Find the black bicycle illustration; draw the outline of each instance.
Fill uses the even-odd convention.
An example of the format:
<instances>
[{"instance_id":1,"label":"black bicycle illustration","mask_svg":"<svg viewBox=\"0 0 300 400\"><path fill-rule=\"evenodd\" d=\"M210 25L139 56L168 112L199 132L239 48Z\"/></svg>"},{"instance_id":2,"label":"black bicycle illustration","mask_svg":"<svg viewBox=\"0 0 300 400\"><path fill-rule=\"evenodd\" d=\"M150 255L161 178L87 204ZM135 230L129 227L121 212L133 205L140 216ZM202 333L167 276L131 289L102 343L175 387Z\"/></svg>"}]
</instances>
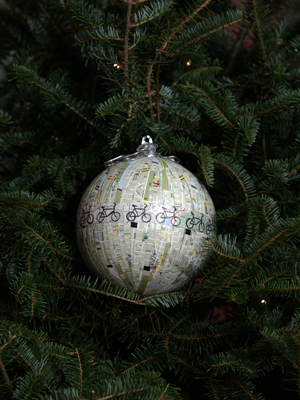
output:
<instances>
[{"instance_id":1,"label":"black bicycle illustration","mask_svg":"<svg viewBox=\"0 0 300 400\"><path fill-rule=\"evenodd\" d=\"M119 220L121 215L120 214L119 212L115 211L116 203L114 203L113 207L109 207L101 206L102 208L102 210L98 213L96 218L99 223L103 222L105 218L111 216L112 221L114 221L115 222ZM109 213L107 213L107 211L112 211Z\"/></svg>"},{"instance_id":2,"label":"black bicycle illustration","mask_svg":"<svg viewBox=\"0 0 300 400\"><path fill-rule=\"evenodd\" d=\"M86 225L87 224L91 225L94 221L94 218L92 214L90 212L92 205L90 205L88 211L84 211L84 209L82 209L82 215L80 219L80 224L83 229Z\"/></svg>"},{"instance_id":3,"label":"black bicycle illustration","mask_svg":"<svg viewBox=\"0 0 300 400\"><path fill-rule=\"evenodd\" d=\"M205 230L205 225L203 221L203 217L205 216L201 213L201 217L199 218L195 217L193 212L191 212L192 216L192 218L188 218L186 222L186 224L187 228L192 229L196 226L198 225L198 228L199 232L204 232Z\"/></svg>"},{"instance_id":4,"label":"black bicycle illustration","mask_svg":"<svg viewBox=\"0 0 300 400\"><path fill-rule=\"evenodd\" d=\"M205 233L209 234L214 233L215 229L215 225L213 221L211 219L207 225L207 227Z\"/></svg>"},{"instance_id":5,"label":"black bicycle illustration","mask_svg":"<svg viewBox=\"0 0 300 400\"><path fill-rule=\"evenodd\" d=\"M158 223L163 224L166 220L171 219L171 222L173 226L177 226L180 224L181 220L176 214L177 212L177 207L173 206L173 211L168 210L167 211L165 207L161 207L165 210L163 212L159 213L156 215L156 219Z\"/></svg>"},{"instance_id":6,"label":"black bicycle illustration","mask_svg":"<svg viewBox=\"0 0 300 400\"><path fill-rule=\"evenodd\" d=\"M140 208L136 205L132 204L133 210L129 211L126 215L127 220L132 222L133 221L138 217L141 217L143 222L147 223L151 221L151 215L148 213L146 213L147 204L144 208L140 207Z\"/></svg>"}]
</instances>

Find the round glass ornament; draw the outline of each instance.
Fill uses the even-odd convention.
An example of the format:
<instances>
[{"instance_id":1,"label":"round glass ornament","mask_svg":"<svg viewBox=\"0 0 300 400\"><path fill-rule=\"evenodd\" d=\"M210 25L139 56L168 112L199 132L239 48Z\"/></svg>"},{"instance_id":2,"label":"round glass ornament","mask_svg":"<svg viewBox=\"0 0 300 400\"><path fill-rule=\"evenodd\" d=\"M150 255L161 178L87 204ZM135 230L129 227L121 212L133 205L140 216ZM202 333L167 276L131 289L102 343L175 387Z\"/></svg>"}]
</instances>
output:
<instances>
[{"instance_id":1,"label":"round glass ornament","mask_svg":"<svg viewBox=\"0 0 300 400\"><path fill-rule=\"evenodd\" d=\"M178 289L194 278L209 255L205 240L215 232L215 210L211 198L206 189L193 174L181 165L176 157L163 157L156 152L156 145L143 141L136 153L111 160L105 164L107 169L97 176L84 193L77 212L77 242L84 260L95 275L145 296L170 292Z\"/></svg>"}]
</instances>

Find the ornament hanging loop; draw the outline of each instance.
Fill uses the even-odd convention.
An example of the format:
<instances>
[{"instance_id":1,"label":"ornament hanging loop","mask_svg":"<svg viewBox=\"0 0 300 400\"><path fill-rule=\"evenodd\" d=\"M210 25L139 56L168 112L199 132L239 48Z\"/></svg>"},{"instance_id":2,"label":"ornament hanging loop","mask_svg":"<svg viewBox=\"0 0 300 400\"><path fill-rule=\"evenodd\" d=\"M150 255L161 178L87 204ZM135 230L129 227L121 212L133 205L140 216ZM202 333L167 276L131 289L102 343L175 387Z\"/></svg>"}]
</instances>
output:
<instances>
[{"instance_id":1,"label":"ornament hanging loop","mask_svg":"<svg viewBox=\"0 0 300 400\"><path fill-rule=\"evenodd\" d=\"M141 144L149 143L153 143L153 141L150 135L147 135L143 137L142 140Z\"/></svg>"}]
</instances>

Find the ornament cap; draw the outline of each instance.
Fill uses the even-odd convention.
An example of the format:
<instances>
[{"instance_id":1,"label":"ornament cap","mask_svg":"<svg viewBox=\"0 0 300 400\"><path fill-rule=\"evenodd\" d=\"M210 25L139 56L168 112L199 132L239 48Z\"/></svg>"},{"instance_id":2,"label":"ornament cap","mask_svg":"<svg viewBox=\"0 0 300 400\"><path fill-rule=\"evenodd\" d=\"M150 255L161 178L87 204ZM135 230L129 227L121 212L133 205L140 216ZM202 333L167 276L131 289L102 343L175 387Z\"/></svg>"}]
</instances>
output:
<instances>
[{"instance_id":1,"label":"ornament cap","mask_svg":"<svg viewBox=\"0 0 300 400\"><path fill-rule=\"evenodd\" d=\"M145 157L159 156L160 155L156 152L157 144L154 144L152 139L151 136L147 135L142 138L142 143L137 149L137 153L140 154Z\"/></svg>"},{"instance_id":2,"label":"ornament cap","mask_svg":"<svg viewBox=\"0 0 300 400\"><path fill-rule=\"evenodd\" d=\"M159 157L171 160L179 164L182 164L180 159L179 159L175 156L171 156L167 157L161 156L161 154L156 152L157 146L157 144L153 143L153 142L152 138L148 135L142 138L142 142L135 153L126 155L121 155L108 161L104 163L105 168L108 168L120 162L122 162L144 157Z\"/></svg>"}]
</instances>

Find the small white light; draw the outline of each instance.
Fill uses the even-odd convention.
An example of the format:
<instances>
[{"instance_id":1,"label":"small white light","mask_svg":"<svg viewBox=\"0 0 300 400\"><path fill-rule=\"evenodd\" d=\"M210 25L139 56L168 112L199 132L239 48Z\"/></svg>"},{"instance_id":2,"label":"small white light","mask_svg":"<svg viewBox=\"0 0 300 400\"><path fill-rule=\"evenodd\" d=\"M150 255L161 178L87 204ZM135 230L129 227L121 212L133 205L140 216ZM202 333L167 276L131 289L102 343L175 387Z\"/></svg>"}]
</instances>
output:
<instances>
[{"instance_id":1,"label":"small white light","mask_svg":"<svg viewBox=\"0 0 300 400\"><path fill-rule=\"evenodd\" d=\"M267 304L267 301L264 299L262 299L261 302L263 304Z\"/></svg>"}]
</instances>

